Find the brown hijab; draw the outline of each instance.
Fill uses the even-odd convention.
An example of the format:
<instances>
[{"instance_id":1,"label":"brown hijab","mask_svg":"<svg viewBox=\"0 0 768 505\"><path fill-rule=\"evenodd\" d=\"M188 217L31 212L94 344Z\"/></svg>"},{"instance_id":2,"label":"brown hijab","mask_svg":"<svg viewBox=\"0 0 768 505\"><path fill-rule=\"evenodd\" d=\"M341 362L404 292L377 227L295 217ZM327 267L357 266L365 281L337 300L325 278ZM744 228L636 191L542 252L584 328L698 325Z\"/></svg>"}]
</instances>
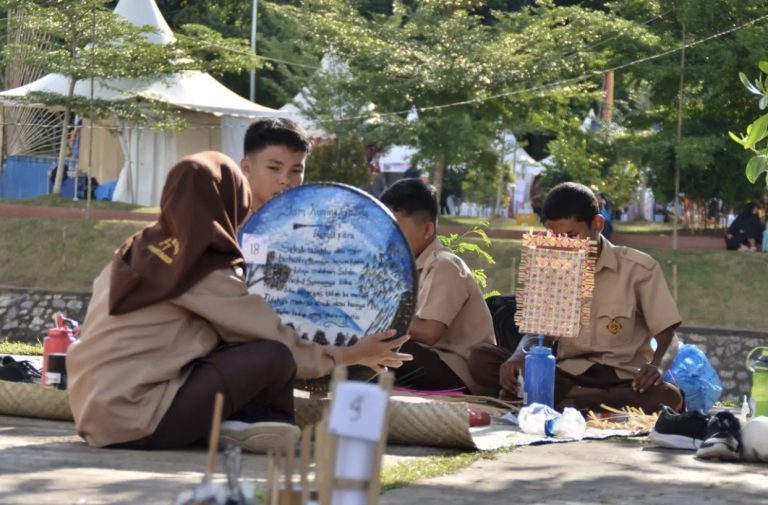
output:
<instances>
[{"instance_id":1,"label":"brown hijab","mask_svg":"<svg viewBox=\"0 0 768 505\"><path fill-rule=\"evenodd\" d=\"M247 217L251 204L251 190L237 165L227 156L218 152L208 151L182 158L169 172L162 194L159 221L129 238L116 252L112 262L109 306L111 315L127 313L161 301L179 296L211 272L218 269L245 263L237 239L237 230Z\"/></svg>"}]
</instances>

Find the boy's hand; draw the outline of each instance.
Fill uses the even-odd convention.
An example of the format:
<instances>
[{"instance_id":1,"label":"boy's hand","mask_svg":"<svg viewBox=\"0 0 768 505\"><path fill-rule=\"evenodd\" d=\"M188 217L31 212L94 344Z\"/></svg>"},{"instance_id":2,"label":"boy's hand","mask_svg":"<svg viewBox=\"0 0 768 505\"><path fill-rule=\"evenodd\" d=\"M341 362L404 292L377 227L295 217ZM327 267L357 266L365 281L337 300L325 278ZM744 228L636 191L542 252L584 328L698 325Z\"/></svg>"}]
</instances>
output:
<instances>
[{"instance_id":1,"label":"boy's hand","mask_svg":"<svg viewBox=\"0 0 768 505\"><path fill-rule=\"evenodd\" d=\"M663 381L663 375L659 367L651 363L647 363L646 365L643 365L633 379L632 386L634 390L643 393L651 387L660 385Z\"/></svg>"},{"instance_id":2,"label":"boy's hand","mask_svg":"<svg viewBox=\"0 0 768 505\"><path fill-rule=\"evenodd\" d=\"M347 348L348 353L347 364L364 365L378 372L384 371L387 367L394 368L399 368L403 361L410 361L413 359L412 355L397 352L398 348L409 339L408 334L396 339L390 340L396 335L396 330L388 330L381 333L364 337L355 344Z\"/></svg>"},{"instance_id":3,"label":"boy's hand","mask_svg":"<svg viewBox=\"0 0 768 505\"><path fill-rule=\"evenodd\" d=\"M500 368L500 375L499 380L503 396L509 398L516 398L518 395L519 385L517 381L518 374L523 370L524 360L524 354L516 352L502 364Z\"/></svg>"}]
</instances>

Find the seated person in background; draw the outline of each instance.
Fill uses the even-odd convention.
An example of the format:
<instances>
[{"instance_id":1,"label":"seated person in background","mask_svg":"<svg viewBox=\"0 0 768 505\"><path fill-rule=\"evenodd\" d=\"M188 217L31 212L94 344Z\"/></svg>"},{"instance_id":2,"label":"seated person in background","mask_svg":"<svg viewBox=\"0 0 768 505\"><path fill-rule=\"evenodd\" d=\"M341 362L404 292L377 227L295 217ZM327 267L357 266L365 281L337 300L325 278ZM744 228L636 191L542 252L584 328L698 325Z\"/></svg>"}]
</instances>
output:
<instances>
[{"instance_id":1,"label":"seated person in background","mask_svg":"<svg viewBox=\"0 0 768 505\"><path fill-rule=\"evenodd\" d=\"M762 225L758 216L758 207L753 203L748 203L743 210L728 227L726 234L726 246L727 250L749 251L757 251L759 246L762 245L763 232Z\"/></svg>"},{"instance_id":2,"label":"seated person in background","mask_svg":"<svg viewBox=\"0 0 768 505\"><path fill-rule=\"evenodd\" d=\"M249 294L243 276L244 259L235 234L252 209L252 192L240 169L222 153L204 152L184 158L169 172L161 198L159 220L125 241L96 279L80 339L69 348L66 365L69 376L69 400L78 433L91 445L146 449L176 449L204 440L210 431L215 393L224 394L222 440L257 453L285 445L287 436L297 436L298 429L293 426L293 377L313 378L329 374L335 365L365 365L377 370L397 366L407 357L395 351L408 337L391 340L394 330L367 337L348 347L321 346L301 339L295 330L285 325L261 296Z\"/></svg>"},{"instance_id":3,"label":"seated person in background","mask_svg":"<svg viewBox=\"0 0 768 505\"><path fill-rule=\"evenodd\" d=\"M402 347L402 352L413 355L413 360L395 371L398 384L420 390L464 389L474 393L478 390L470 375L467 363L471 349L482 344L491 344L495 341L492 319L482 293L467 265L449 249L440 244L436 232L438 205L434 189L417 179L404 179L395 183L381 195L380 200L392 210L414 254L419 277L418 286L417 311L408 332L411 340Z\"/></svg>"},{"instance_id":4,"label":"seated person in background","mask_svg":"<svg viewBox=\"0 0 768 505\"><path fill-rule=\"evenodd\" d=\"M679 411L683 404L680 392L672 385L663 381L663 374L676 356L678 343L673 333L681 321L675 302L670 293L658 263L646 254L630 248L615 246L601 235L604 224L596 197L589 188L580 184L564 183L552 189L544 201L542 211L545 226L556 234L598 240L598 249L590 324L583 327L578 338L559 338L555 382L555 407L560 410L566 407L599 411L601 403L618 409L627 406L640 407L648 413L657 411L665 404ZM524 365L524 352L534 341L534 337L525 337L514 353L498 347L484 346L474 350L470 358L470 370L475 381L492 394L501 392L502 396L515 397L519 394L517 378ZM649 343L654 335L658 345L655 353Z\"/></svg>"}]
</instances>

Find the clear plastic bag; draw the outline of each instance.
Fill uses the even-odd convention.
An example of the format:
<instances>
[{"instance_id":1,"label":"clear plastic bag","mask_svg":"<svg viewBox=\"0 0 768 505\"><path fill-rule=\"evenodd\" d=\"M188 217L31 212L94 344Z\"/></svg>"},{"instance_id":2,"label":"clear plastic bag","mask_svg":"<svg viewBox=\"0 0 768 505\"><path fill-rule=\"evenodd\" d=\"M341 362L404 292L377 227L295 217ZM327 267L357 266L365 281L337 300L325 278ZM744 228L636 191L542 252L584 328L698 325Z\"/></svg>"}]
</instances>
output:
<instances>
[{"instance_id":1,"label":"clear plastic bag","mask_svg":"<svg viewBox=\"0 0 768 505\"><path fill-rule=\"evenodd\" d=\"M555 420L551 429L551 434L557 437L580 440L584 437L586 429L586 422L584 418L578 410L569 407L564 410L562 415Z\"/></svg>"},{"instance_id":2,"label":"clear plastic bag","mask_svg":"<svg viewBox=\"0 0 768 505\"><path fill-rule=\"evenodd\" d=\"M562 438L568 438L580 440L584 435L586 428L586 422L582 416L576 409L570 408L566 408L562 414L551 408L545 405L534 403L526 407L523 407L518 415L518 423L521 430L526 433L544 436L554 436Z\"/></svg>"},{"instance_id":3,"label":"clear plastic bag","mask_svg":"<svg viewBox=\"0 0 768 505\"><path fill-rule=\"evenodd\" d=\"M560 413L548 406L538 403L534 403L528 406L523 407L518 415L518 423L521 430L526 433L543 436L548 434L546 430L547 422L560 417Z\"/></svg>"}]
</instances>

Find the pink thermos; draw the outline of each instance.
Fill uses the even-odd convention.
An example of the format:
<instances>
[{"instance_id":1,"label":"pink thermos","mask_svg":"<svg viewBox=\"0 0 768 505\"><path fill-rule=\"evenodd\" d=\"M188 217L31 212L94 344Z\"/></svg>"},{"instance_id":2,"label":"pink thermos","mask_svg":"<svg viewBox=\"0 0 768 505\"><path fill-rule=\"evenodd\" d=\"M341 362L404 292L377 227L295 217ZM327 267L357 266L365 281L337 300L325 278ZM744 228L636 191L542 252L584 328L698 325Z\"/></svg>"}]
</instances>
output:
<instances>
[{"instance_id":1,"label":"pink thermos","mask_svg":"<svg viewBox=\"0 0 768 505\"><path fill-rule=\"evenodd\" d=\"M66 354L68 348L76 339L80 332L79 324L73 320L65 318L61 312L55 315L56 328L49 329L46 337L44 338L43 349L42 384L48 385L46 377L48 362L48 358L50 354Z\"/></svg>"}]
</instances>

